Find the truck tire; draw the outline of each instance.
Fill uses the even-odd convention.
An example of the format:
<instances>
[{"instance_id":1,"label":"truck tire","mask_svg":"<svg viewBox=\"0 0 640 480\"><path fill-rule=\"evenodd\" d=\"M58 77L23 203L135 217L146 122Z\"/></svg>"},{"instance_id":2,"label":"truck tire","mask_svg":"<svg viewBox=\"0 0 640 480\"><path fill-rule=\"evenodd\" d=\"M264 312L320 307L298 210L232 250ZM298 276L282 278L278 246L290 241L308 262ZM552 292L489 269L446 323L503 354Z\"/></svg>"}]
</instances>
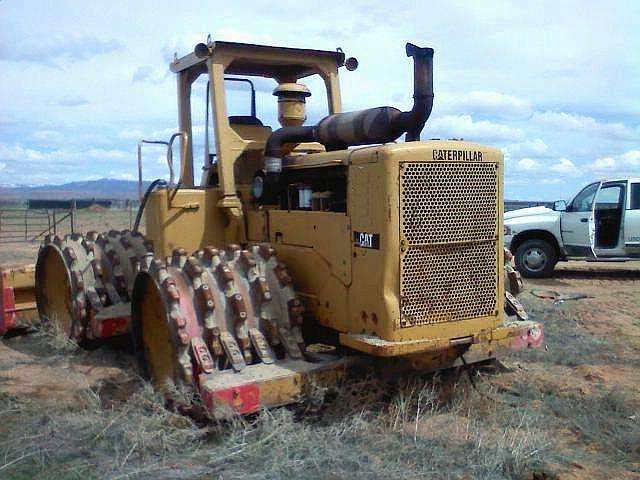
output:
<instances>
[{"instance_id":1,"label":"truck tire","mask_svg":"<svg viewBox=\"0 0 640 480\"><path fill-rule=\"evenodd\" d=\"M514 256L517 270L526 278L546 278L551 276L558 261L556 251L550 243L541 239L532 239L524 242L516 249Z\"/></svg>"}]
</instances>

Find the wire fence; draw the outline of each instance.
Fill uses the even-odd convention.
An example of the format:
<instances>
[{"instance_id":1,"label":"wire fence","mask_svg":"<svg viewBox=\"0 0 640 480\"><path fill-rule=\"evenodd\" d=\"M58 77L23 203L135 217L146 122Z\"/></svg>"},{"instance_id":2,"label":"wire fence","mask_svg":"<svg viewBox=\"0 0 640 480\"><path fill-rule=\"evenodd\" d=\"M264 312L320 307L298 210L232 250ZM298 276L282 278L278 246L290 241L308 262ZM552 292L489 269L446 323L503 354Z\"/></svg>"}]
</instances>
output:
<instances>
[{"instance_id":1,"label":"wire fence","mask_svg":"<svg viewBox=\"0 0 640 480\"><path fill-rule=\"evenodd\" d=\"M0 244L34 242L39 241L48 234L56 234L60 231L74 233L75 229L75 209L72 205L72 208L66 210L52 209L0 208Z\"/></svg>"},{"instance_id":2,"label":"wire fence","mask_svg":"<svg viewBox=\"0 0 640 480\"><path fill-rule=\"evenodd\" d=\"M58 234L75 233L77 218L75 201L67 201L70 206L69 208L26 208L14 205L4 207L0 205L0 244L17 243L39 242L48 234ZM505 211L534 206L550 206L550 202L538 201L525 201L505 200ZM128 211L129 223L128 228L132 228L134 213L134 207L133 202L126 202L124 210ZM125 224L117 226L121 228L127 228ZM83 224L78 227L82 230Z\"/></svg>"}]
</instances>

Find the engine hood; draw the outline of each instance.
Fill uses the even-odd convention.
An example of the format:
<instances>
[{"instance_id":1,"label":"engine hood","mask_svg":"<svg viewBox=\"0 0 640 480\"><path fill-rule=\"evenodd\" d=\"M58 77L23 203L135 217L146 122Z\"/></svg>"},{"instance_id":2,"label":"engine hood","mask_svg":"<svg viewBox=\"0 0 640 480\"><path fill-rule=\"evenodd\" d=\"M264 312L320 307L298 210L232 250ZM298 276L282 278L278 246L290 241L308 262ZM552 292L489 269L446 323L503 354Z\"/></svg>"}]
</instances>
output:
<instances>
[{"instance_id":1,"label":"engine hood","mask_svg":"<svg viewBox=\"0 0 640 480\"><path fill-rule=\"evenodd\" d=\"M553 215L559 215L559 213L551 209L544 206L538 206L532 207L519 209L507 212L503 215L505 220L523 217L530 216Z\"/></svg>"}]
</instances>

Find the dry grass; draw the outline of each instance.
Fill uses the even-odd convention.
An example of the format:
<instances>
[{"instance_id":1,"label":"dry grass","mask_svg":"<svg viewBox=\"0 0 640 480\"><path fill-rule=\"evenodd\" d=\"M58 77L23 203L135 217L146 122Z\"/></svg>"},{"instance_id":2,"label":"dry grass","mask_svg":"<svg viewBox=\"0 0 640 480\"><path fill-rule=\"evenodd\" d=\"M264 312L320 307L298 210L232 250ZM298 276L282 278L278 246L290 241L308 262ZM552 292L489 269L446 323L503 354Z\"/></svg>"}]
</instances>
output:
<instances>
[{"instance_id":1,"label":"dry grass","mask_svg":"<svg viewBox=\"0 0 640 480\"><path fill-rule=\"evenodd\" d=\"M522 350L511 355L528 362L541 361L547 363L572 367L585 364L604 364L617 363L628 360L618 357L609 339L594 335L582 324L572 309L572 305L568 302L557 306L550 302L545 303L537 301L526 291L520 299L526 306L530 319L543 323L545 335L544 348L538 349Z\"/></svg>"},{"instance_id":2,"label":"dry grass","mask_svg":"<svg viewBox=\"0 0 640 480\"><path fill-rule=\"evenodd\" d=\"M67 332L63 331L58 322L52 321L41 321L40 323L31 327L34 331L34 335L42 341L54 353L64 355L74 353L80 348L77 342L70 338L69 337Z\"/></svg>"},{"instance_id":3,"label":"dry grass","mask_svg":"<svg viewBox=\"0 0 640 480\"><path fill-rule=\"evenodd\" d=\"M505 389L497 389L502 375L476 372L477 390L471 387L466 377L448 375L407 378L397 383L384 383L371 376L351 381L336 391L316 388L307 403L225 423L198 423L165 409L162 401L144 381L126 400L114 399L113 389L101 388L83 391L72 406L66 404L44 409L39 401L0 395L0 478L20 479L43 478L79 479L126 478L210 478L251 480L312 478L335 479L419 478L434 479L529 479L533 475L561 471L579 463L640 476L640 399L636 390L603 386L585 394L575 387L564 391L543 382L559 374L546 371L573 372L578 365L616 366L640 365L638 350L623 358L613 339L588 330L570 302L556 306L524 294L523 301L532 318L544 324L546 349L521 351L507 358L523 365L522 374ZM95 365L119 365L129 369L134 359L105 347L91 353L79 349L54 327L43 326L36 334L43 363L64 368L70 362L91 359ZM112 210L102 213L80 212L78 231L129 228L129 212ZM0 244L0 264L34 261L37 244L22 261L20 249L8 250ZM634 317L636 310L625 312Z\"/></svg>"},{"instance_id":4,"label":"dry grass","mask_svg":"<svg viewBox=\"0 0 640 480\"><path fill-rule=\"evenodd\" d=\"M39 403L22 398L0 397L0 478L26 478L210 478L254 480L311 478L334 479L420 478L433 479L503 479L554 478L554 474L584 461L617 471L639 472L640 412L637 394L608 388L586 396L578 390L556 391L533 376L522 375L506 390L496 388L501 373L474 372L475 390L466 377L450 372L434 376L412 377L389 383L372 376L358 377L335 390L316 388L307 403L225 423L197 422L167 410L149 385L141 382L137 390L124 401L109 399L109 389L86 390L73 405L43 410ZM533 368L570 368L577 364L617 360L607 343L583 329L563 306L554 307L555 315L542 305L528 305L534 316L545 323L548 350L522 352L510 358ZM73 351L73 357L94 358L114 353L105 347L88 354L60 340L60 332L44 328L37 337L55 357ZM572 343L561 349L569 333Z\"/></svg>"},{"instance_id":5,"label":"dry grass","mask_svg":"<svg viewBox=\"0 0 640 480\"><path fill-rule=\"evenodd\" d=\"M10 398L0 399L4 441L0 444L0 475L6 478L194 478L206 475L224 479L367 478L521 478L536 465L549 443L544 434L535 428L536 420L525 411L500 412L498 405L487 405L486 398L465 390L464 401L445 404L440 402L432 379L414 379L394 388L384 406L354 402L340 395L317 416L298 418L295 409L278 409L250 419L238 419L234 422L200 427L189 420L166 410L147 384L127 401L105 411L98 396L88 390L75 407L43 412L35 404ZM432 431L428 426L443 417L460 419L453 427Z\"/></svg>"}]
</instances>

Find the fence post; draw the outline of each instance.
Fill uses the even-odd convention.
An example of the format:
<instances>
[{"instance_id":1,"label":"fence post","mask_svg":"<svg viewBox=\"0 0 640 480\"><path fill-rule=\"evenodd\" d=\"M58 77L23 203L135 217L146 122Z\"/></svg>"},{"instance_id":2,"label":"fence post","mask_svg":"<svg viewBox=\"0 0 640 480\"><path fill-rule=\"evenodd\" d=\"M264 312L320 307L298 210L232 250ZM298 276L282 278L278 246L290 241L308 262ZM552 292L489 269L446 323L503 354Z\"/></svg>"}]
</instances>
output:
<instances>
[{"instance_id":1,"label":"fence post","mask_svg":"<svg viewBox=\"0 0 640 480\"><path fill-rule=\"evenodd\" d=\"M71 202L71 217L70 221L71 227L71 234L75 233L75 219L76 205L76 201L74 198Z\"/></svg>"}]
</instances>

